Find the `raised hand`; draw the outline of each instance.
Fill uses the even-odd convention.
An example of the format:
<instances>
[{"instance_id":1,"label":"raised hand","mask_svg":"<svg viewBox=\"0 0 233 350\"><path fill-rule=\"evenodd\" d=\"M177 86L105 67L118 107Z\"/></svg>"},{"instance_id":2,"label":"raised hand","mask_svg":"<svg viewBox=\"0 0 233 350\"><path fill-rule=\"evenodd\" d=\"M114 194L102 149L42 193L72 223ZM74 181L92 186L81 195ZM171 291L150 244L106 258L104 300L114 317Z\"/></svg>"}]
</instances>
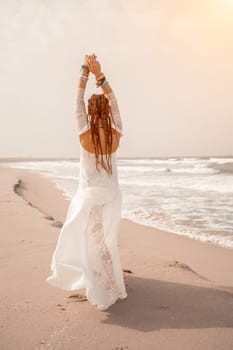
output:
<instances>
[{"instance_id":1,"label":"raised hand","mask_svg":"<svg viewBox=\"0 0 233 350\"><path fill-rule=\"evenodd\" d=\"M101 74L101 66L99 62L98 62L96 58L98 57L94 54L88 57L88 66L91 72L97 77Z\"/></svg>"},{"instance_id":2,"label":"raised hand","mask_svg":"<svg viewBox=\"0 0 233 350\"><path fill-rule=\"evenodd\" d=\"M84 57L83 64L84 65L85 65L89 67L89 61L90 57L92 57L96 58L97 56L95 54L91 55L86 54Z\"/></svg>"},{"instance_id":3,"label":"raised hand","mask_svg":"<svg viewBox=\"0 0 233 350\"><path fill-rule=\"evenodd\" d=\"M84 65L88 66L89 60L90 55L88 55L86 54L84 58L84 60L83 65Z\"/></svg>"}]
</instances>

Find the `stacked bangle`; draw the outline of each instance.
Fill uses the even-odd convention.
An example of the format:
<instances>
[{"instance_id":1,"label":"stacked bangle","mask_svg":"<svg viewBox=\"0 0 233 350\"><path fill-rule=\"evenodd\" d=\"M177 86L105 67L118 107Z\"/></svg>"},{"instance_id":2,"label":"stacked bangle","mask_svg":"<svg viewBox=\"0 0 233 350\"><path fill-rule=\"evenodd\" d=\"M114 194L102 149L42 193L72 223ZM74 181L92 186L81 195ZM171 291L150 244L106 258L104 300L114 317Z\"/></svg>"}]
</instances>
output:
<instances>
[{"instance_id":1,"label":"stacked bangle","mask_svg":"<svg viewBox=\"0 0 233 350\"><path fill-rule=\"evenodd\" d=\"M110 84L108 82L106 79L106 78L102 72L99 77L96 78L96 86L99 87L101 86L102 87Z\"/></svg>"},{"instance_id":2,"label":"stacked bangle","mask_svg":"<svg viewBox=\"0 0 233 350\"><path fill-rule=\"evenodd\" d=\"M108 81L106 80L100 85L101 87L108 86L110 85Z\"/></svg>"},{"instance_id":3,"label":"stacked bangle","mask_svg":"<svg viewBox=\"0 0 233 350\"><path fill-rule=\"evenodd\" d=\"M102 72L96 79L96 86L99 87L101 86L102 87L109 85L110 85L108 81L107 81L105 76ZM90 71L88 66L86 65L82 65L79 71L83 73L84 71L88 74L82 74L80 77L80 80L85 81L87 82Z\"/></svg>"},{"instance_id":4,"label":"stacked bangle","mask_svg":"<svg viewBox=\"0 0 233 350\"><path fill-rule=\"evenodd\" d=\"M80 71L85 71L89 73L90 71L88 66L86 65L82 65Z\"/></svg>"},{"instance_id":5,"label":"stacked bangle","mask_svg":"<svg viewBox=\"0 0 233 350\"><path fill-rule=\"evenodd\" d=\"M100 77L99 75L96 79L96 86L98 87L104 82L105 78L104 74L102 73L101 72Z\"/></svg>"},{"instance_id":6,"label":"stacked bangle","mask_svg":"<svg viewBox=\"0 0 233 350\"><path fill-rule=\"evenodd\" d=\"M83 73L84 71L88 74L86 75L87 74L83 74L80 76L80 80L85 81L89 80L88 79L89 74L90 70L89 72L89 67L86 65L82 65L80 69L80 73L81 72Z\"/></svg>"},{"instance_id":7,"label":"stacked bangle","mask_svg":"<svg viewBox=\"0 0 233 350\"><path fill-rule=\"evenodd\" d=\"M88 77L84 75L81 75L80 78L80 80L87 81L88 79Z\"/></svg>"}]
</instances>

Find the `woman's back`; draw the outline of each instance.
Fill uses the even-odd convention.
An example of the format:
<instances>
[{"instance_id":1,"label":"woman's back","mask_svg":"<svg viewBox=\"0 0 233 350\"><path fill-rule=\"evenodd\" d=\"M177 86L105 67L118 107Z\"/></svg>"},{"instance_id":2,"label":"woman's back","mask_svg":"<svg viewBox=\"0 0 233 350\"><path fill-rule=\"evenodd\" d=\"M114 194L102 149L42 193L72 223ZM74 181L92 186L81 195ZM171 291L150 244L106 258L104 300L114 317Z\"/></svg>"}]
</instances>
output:
<instances>
[{"instance_id":1,"label":"woman's back","mask_svg":"<svg viewBox=\"0 0 233 350\"><path fill-rule=\"evenodd\" d=\"M88 152L95 154L95 149L94 144L92 138L91 130L90 129L85 132L79 136L80 138L80 143L84 149L85 148ZM118 132L113 128L112 129L112 144L111 153L112 153L116 152L119 146L120 138L120 133ZM107 154L107 147L104 130L101 126L99 129L100 141L100 142L102 149L102 154ZM96 154L101 154L98 150Z\"/></svg>"},{"instance_id":2,"label":"woman's back","mask_svg":"<svg viewBox=\"0 0 233 350\"><path fill-rule=\"evenodd\" d=\"M90 126L88 123L88 118L85 105L84 99L84 95L85 89L80 87L79 87L77 92L76 111L76 118L77 122L78 132L80 143L84 149L91 153L95 153L95 149L92 137L92 134ZM112 91L106 95L109 100L111 109L112 121L111 125L112 133L112 144L111 153L116 152L119 146L120 139L123 135L122 122L118 105L115 95L113 91ZM102 149L102 154L107 154L105 133L103 128L101 124L98 129L99 129L100 141ZM101 153L97 151L98 155Z\"/></svg>"},{"instance_id":3,"label":"woman's back","mask_svg":"<svg viewBox=\"0 0 233 350\"><path fill-rule=\"evenodd\" d=\"M106 94L110 104L112 121L111 125L112 137L112 148L111 157L112 173L108 174L104 168L99 165L99 171L96 167L96 160L95 147L92 138L92 133L90 125L88 122L88 117L85 106L84 97L85 89L80 87L79 86L77 93L76 117L80 144L80 169L79 178L80 188L94 187L104 188L106 192L108 192L107 196L111 196L114 197L113 193L118 193L119 189L118 176L116 160L116 152L119 146L120 139L123 135L122 121L117 101L113 90L109 93ZM107 154L104 129L100 123L98 130L100 137L100 141L102 148L102 152L103 156Z\"/></svg>"}]
</instances>

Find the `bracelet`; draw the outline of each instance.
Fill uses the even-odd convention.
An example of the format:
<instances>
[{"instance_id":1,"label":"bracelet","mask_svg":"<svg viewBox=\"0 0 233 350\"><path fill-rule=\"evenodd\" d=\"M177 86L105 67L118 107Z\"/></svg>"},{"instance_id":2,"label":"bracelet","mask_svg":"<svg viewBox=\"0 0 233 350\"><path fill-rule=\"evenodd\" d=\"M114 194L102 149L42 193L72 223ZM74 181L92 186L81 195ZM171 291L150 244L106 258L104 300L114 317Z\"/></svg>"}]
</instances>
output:
<instances>
[{"instance_id":1,"label":"bracelet","mask_svg":"<svg viewBox=\"0 0 233 350\"><path fill-rule=\"evenodd\" d=\"M89 70L90 71L88 66L86 65L82 65L80 69L80 71L83 70L88 72L89 74Z\"/></svg>"},{"instance_id":2,"label":"bracelet","mask_svg":"<svg viewBox=\"0 0 233 350\"><path fill-rule=\"evenodd\" d=\"M102 72L96 79L97 81L104 77L104 74Z\"/></svg>"},{"instance_id":3,"label":"bracelet","mask_svg":"<svg viewBox=\"0 0 233 350\"><path fill-rule=\"evenodd\" d=\"M101 84L106 80L106 78L102 73L101 76L98 77L96 82L96 86L98 87L102 85Z\"/></svg>"},{"instance_id":4,"label":"bracelet","mask_svg":"<svg viewBox=\"0 0 233 350\"><path fill-rule=\"evenodd\" d=\"M108 81L106 80L100 85L101 87L108 86L110 85Z\"/></svg>"},{"instance_id":5,"label":"bracelet","mask_svg":"<svg viewBox=\"0 0 233 350\"><path fill-rule=\"evenodd\" d=\"M89 72L88 72L84 70L82 70L81 74L84 76L88 77L89 76ZM84 73L85 72L87 73Z\"/></svg>"},{"instance_id":6,"label":"bracelet","mask_svg":"<svg viewBox=\"0 0 233 350\"><path fill-rule=\"evenodd\" d=\"M87 80L88 80L88 76L84 75L82 75L81 74L80 79Z\"/></svg>"},{"instance_id":7,"label":"bracelet","mask_svg":"<svg viewBox=\"0 0 233 350\"><path fill-rule=\"evenodd\" d=\"M96 83L96 87L100 87L103 83L105 81L105 77L103 80L99 81Z\"/></svg>"},{"instance_id":8,"label":"bracelet","mask_svg":"<svg viewBox=\"0 0 233 350\"><path fill-rule=\"evenodd\" d=\"M80 78L80 80L87 82L88 81L88 77L83 75L81 75Z\"/></svg>"}]
</instances>

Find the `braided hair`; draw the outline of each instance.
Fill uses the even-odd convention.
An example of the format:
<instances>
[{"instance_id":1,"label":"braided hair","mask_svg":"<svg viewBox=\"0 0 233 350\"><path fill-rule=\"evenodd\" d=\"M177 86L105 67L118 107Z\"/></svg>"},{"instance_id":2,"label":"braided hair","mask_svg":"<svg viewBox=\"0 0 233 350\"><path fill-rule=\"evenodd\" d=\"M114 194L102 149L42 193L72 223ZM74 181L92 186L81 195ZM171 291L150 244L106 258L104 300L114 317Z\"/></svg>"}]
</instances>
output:
<instances>
[{"instance_id":1,"label":"braided hair","mask_svg":"<svg viewBox=\"0 0 233 350\"><path fill-rule=\"evenodd\" d=\"M111 109L108 98L103 94L93 94L88 100L88 122L90 123L91 129L92 141L94 145L96 162L96 167L99 172L99 164L105 169L108 174L112 174L112 165L111 160L112 142L113 136L111 124ZM104 161L103 153L100 136L99 129L100 126L102 126L104 133L106 149L105 159Z\"/></svg>"}]
</instances>

